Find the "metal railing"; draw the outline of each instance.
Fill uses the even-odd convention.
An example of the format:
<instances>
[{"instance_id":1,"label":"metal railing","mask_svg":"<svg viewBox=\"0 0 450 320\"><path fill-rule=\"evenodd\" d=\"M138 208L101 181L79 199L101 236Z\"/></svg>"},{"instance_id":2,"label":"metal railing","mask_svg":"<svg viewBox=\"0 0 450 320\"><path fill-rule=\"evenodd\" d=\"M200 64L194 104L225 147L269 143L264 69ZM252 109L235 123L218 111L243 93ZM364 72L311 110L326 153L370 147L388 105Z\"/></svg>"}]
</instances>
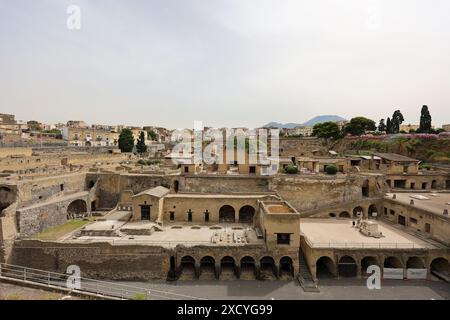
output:
<instances>
[{"instance_id":1,"label":"metal railing","mask_svg":"<svg viewBox=\"0 0 450 320\"><path fill-rule=\"evenodd\" d=\"M433 248L433 246L425 244L405 243L391 242L393 243L372 243L360 242L362 243L354 242L335 242L331 241L327 242L314 242L306 238L305 238L308 245L312 248L337 248L342 249L340 248L357 249L418 249Z\"/></svg>"},{"instance_id":2,"label":"metal railing","mask_svg":"<svg viewBox=\"0 0 450 320\"><path fill-rule=\"evenodd\" d=\"M0 279L13 280L25 283L41 285L50 288L61 289L66 291L92 295L103 298L122 299L127 300L131 299L154 300L173 300L202 299L197 297L169 292L155 289L138 287L124 284L79 277L79 287L73 290L73 286L69 286L72 280L73 275L59 273L26 267L0 263Z\"/></svg>"}]
</instances>

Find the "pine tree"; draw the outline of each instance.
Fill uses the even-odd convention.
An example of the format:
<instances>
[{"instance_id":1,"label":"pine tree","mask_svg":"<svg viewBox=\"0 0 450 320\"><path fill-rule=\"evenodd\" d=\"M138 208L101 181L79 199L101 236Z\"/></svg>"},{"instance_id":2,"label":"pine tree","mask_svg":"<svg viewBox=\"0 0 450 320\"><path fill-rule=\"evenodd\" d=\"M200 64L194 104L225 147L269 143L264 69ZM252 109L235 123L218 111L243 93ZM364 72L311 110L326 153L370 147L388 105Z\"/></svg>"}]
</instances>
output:
<instances>
[{"instance_id":1,"label":"pine tree","mask_svg":"<svg viewBox=\"0 0 450 320\"><path fill-rule=\"evenodd\" d=\"M419 129L418 131L422 133L430 133L432 125L432 119L427 106L425 105L424 104L421 110L420 124Z\"/></svg>"},{"instance_id":2,"label":"pine tree","mask_svg":"<svg viewBox=\"0 0 450 320\"><path fill-rule=\"evenodd\" d=\"M401 110L396 110L393 114L391 121L392 131L392 133L399 133L401 124L404 120L404 118L400 111Z\"/></svg>"},{"instance_id":3,"label":"pine tree","mask_svg":"<svg viewBox=\"0 0 450 320\"><path fill-rule=\"evenodd\" d=\"M145 135L143 131L141 131L140 134L139 139L137 141L136 148L138 153L142 155L143 154L147 151L147 147L145 143Z\"/></svg>"}]
</instances>

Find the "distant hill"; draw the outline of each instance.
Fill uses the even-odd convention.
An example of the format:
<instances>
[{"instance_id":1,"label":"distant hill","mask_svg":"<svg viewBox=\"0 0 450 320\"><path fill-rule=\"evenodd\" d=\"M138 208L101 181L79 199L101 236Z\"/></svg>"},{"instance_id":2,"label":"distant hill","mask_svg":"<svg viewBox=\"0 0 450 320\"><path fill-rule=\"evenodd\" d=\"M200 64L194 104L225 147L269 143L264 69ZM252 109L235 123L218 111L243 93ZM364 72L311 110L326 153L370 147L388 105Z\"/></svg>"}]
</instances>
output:
<instances>
[{"instance_id":1,"label":"distant hill","mask_svg":"<svg viewBox=\"0 0 450 320\"><path fill-rule=\"evenodd\" d=\"M322 116L317 116L304 123L301 124L297 123L286 123L286 124L275 122L271 122L263 126L264 127L270 127L291 129L296 127L299 126L308 126L312 127L316 124L318 123L329 122L329 121L334 122L346 120L346 119L336 115L320 115Z\"/></svg>"},{"instance_id":2,"label":"distant hill","mask_svg":"<svg viewBox=\"0 0 450 320\"><path fill-rule=\"evenodd\" d=\"M316 124L326 122L335 122L347 120L345 118L335 115L324 115L320 116L317 116L310 120L302 124L305 126L309 126L311 127L315 125Z\"/></svg>"}]
</instances>

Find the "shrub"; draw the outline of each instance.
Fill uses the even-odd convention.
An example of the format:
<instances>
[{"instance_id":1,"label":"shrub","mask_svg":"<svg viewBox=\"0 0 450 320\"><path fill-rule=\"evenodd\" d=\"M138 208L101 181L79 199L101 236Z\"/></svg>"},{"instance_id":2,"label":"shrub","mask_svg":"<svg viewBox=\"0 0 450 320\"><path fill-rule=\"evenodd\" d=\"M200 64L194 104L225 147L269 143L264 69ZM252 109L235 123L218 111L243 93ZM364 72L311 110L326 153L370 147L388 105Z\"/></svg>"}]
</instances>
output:
<instances>
[{"instance_id":1,"label":"shrub","mask_svg":"<svg viewBox=\"0 0 450 320\"><path fill-rule=\"evenodd\" d=\"M327 167L326 165L325 171L326 173L331 175L335 175L337 172L338 171L336 166L334 165L328 165Z\"/></svg>"},{"instance_id":2,"label":"shrub","mask_svg":"<svg viewBox=\"0 0 450 320\"><path fill-rule=\"evenodd\" d=\"M146 161L141 159L136 162L140 165L146 165Z\"/></svg>"},{"instance_id":3,"label":"shrub","mask_svg":"<svg viewBox=\"0 0 450 320\"><path fill-rule=\"evenodd\" d=\"M285 172L289 174L296 174L298 173L298 169L297 166L291 164L289 165L285 168Z\"/></svg>"}]
</instances>

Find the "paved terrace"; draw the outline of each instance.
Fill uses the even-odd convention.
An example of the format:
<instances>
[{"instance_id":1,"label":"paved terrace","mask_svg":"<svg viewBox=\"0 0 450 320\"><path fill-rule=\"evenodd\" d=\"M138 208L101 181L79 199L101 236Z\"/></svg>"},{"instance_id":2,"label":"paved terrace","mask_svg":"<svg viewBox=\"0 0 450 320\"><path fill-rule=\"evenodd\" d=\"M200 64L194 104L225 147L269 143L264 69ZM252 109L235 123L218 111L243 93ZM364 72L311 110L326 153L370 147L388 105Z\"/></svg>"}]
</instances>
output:
<instances>
[{"instance_id":1,"label":"paved terrace","mask_svg":"<svg viewBox=\"0 0 450 320\"><path fill-rule=\"evenodd\" d=\"M444 210L446 209L450 211L450 193L402 193L395 193L397 199L392 199L394 193L390 193L386 194L385 199L389 199L395 202L405 205L410 205L410 201L414 199L414 207L430 212L440 215L443 215ZM415 196L419 196L428 198L422 200L414 197Z\"/></svg>"},{"instance_id":2,"label":"paved terrace","mask_svg":"<svg viewBox=\"0 0 450 320\"><path fill-rule=\"evenodd\" d=\"M373 237L368 237L364 235L356 228L352 227L352 220L324 219L305 218L300 220L300 224L301 234L304 235L309 245L315 248L381 248L385 249L438 248L430 243L422 240L395 228L390 225L380 221L376 220L378 224L378 230L382 232L383 237L378 239Z\"/></svg>"},{"instance_id":3,"label":"paved terrace","mask_svg":"<svg viewBox=\"0 0 450 320\"><path fill-rule=\"evenodd\" d=\"M216 225L168 224L161 228L153 223L145 222L137 222L125 223L112 220L97 222L90 225L85 229L100 231L103 227L105 231L111 230L112 226L116 226L120 224L118 231L124 231L120 236L82 236L65 240L64 242L75 243L84 243L107 242L116 245L155 245L167 247L173 247L179 245L194 246L198 245L225 246L264 245L264 240L258 239L254 229L245 224L220 224L220 228ZM156 229L148 235L128 235L124 233L130 230L147 229Z\"/></svg>"}]
</instances>

